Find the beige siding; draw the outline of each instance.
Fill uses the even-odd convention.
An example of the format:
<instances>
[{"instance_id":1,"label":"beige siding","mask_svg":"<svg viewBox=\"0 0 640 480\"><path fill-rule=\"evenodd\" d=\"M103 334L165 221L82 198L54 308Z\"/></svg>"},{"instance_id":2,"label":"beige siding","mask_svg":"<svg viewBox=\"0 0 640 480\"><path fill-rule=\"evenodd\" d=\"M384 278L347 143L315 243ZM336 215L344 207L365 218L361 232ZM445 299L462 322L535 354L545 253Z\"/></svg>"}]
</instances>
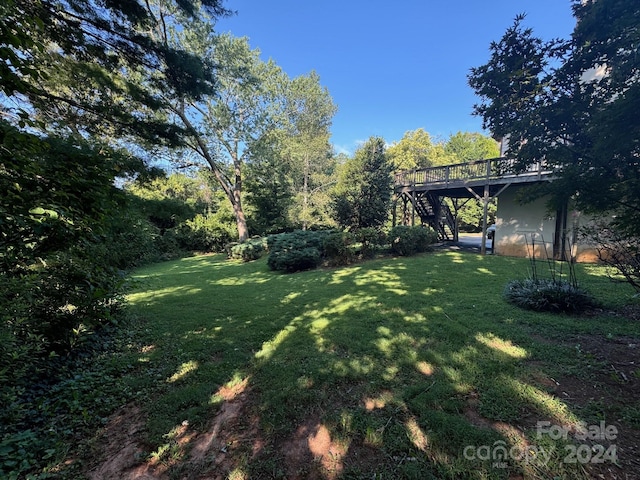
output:
<instances>
[{"instance_id":1,"label":"beige siding","mask_svg":"<svg viewBox=\"0 0 640 480\"><path fill-rule=\"evenodd\" d=\"M543 259L548 256L552 258L556 224L556 212L547 210L547 199L542 198L530 203L522 205L515 199L520 188L512 185L499 196L496 220L496 230L494 244L494 253L501 255L510 256L529 257L535 250L535 257ZM572 253L579 262L592 262L597 261L596 251L592 246L580 242L578 231L580 227L588 224L592 220L574 209L569 208L566 227L567 233L567 240L572 246Z\"/></svg>"}]
</instances>

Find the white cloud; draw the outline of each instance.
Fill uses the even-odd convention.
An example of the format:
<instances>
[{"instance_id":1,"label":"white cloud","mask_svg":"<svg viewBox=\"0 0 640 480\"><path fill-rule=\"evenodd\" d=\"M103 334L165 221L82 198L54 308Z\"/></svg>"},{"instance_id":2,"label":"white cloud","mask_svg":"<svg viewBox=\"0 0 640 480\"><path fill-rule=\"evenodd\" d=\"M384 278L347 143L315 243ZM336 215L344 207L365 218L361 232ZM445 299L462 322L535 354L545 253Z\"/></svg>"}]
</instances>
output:
<instances>
[{"instance_id":1,"label":"white cloud","mask_svg":"<svg viewBox=\"0 0 640 480\"><path fill-rule=\"evenodd\" d=\"M333 144L333 148L336 155L343 154L350 156L352 153L348 147L343 146L335 144Z\"/></svg>"},{"instance_id":2,"label":"white cloud","mask_svg":"<svg viewBox=\"0 0 640 480\"><path fill-rule=\"evenodd\" d=\"M606 64L603 64L596 67L590 69L584 72L583 73L580 80L583 83L589 83L595 81L599 81L608 74Z\"/></svg>"}]
</instances>

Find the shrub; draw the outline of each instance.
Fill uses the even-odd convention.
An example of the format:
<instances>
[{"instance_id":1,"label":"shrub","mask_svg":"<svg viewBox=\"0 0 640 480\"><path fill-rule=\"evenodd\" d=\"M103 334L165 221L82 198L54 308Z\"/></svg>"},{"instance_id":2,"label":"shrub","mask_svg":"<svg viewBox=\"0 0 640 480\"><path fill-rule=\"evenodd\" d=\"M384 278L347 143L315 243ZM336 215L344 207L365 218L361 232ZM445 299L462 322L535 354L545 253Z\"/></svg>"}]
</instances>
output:
<instances>
[{"instance_id":1,"label":"shrub","mask_svg":"<svg viewBox=\"0 0 640 480\"><path fill-rule=\"evenodd\" d=\"M359 229L355 233L356 241L360 242L360 258L369 259L374 257L376 251L386 244L387 240L387 237L384 232L376 228L371 227Z\"/></svg>"},{"instance_id":2,"label":"shrub","mask_svg":"<svg viewBox=\"0 0 640 480\"><path fill-rule=\"evenodd\" d=\"M299 249L308 247L312 247L321 251L323 246L324 238L332 231L297 230L289 233L283 233L267 237L268 250L271 252L282 250Z\"/></svg>"},{"instance_id":3,"label":"shrub","mask_svg":"<svg viewBox=\"0 0 640 480\"><path fill-rule=\"evenodd\" d=\"M319 265L322 255L325 237L331 233L327 231L305 231L299 230L294 232L268 236L267 241L269 255L267 263L270 269L278 271L292 272L314 268Z\"/></svg>"},{"instance_id":4,"label":"shrub","mask_svg":"<svg viewBox=\"0 0 640 480\"><path fill-rule=\"evenodd\" d=\"M353 261L354 257L352 246L354 242L354 235L348 232L340 232L336 231L326 235L323 241L323 255L329 264L335 266L347 265Z\"/></svg>"},{"instance_id":5,"label":"shrub","mask_svg":"<svg viewBox=\"0 0 640 480\"><path fill-rule=\"evenodd\" d=\"M435 231L429 227L419 226L396 226L391 229L388 236L392 252L399 255L408 256L431 250L431 245L437 241L437 235Z\"/></svg>"},{"instance_id":6,"label":"shrub","mask_svg":"<svg viewBox=\"0 0 640 480\"><path fill-rule=\"evenodd\" d=\"M237 234L235 230L235 226L224 221L215 215L206 215L198 214L192 219L186 221L177 227L176 232L176 238L180 246L187 250L213 252L223 252L224 248Z\"/></svg>"},{"instance_id":7,"label":"shrub","mask_svg":"<svg viewBox=\"0 0 640 480\"><path fill-rule=\"evenodd\" d=\"M268 258L268 265L272 270L283 271L289 273L317 268L321 260L321 256L319 250L314 247L307 247L302 249L284 250L275 252L271 252Z\"/></svg>"},{"instance_id":8,"label":"shrub","mask_svg":"<svg viewBox=\"0 0 640 480\"><path fill-rule=\"evenodd\" d=\"M262 238L257 238L246 241L242 243L233 243L226 246L227 254L229 258L236 259L240 259L246 262L258 259L262 256L265 251L265 247L266 241Z\"/></svg>"},{"instance_id":9,"label":"shrub","mask_svg":"<svg viewBox=\"0 0 640 480\"><path fill-rule=\"evenodd\" d=\"M507 285L503 294L506 300L519 307L540 312L567 313L581 313L589 308L597 306L596 300L587 292L576 285L564 280L552 279L526 279L510 281Z\"/></svg>"},{"instance_id":10,"label":"shrub","mask_svg":"<svg viewBox=\"0 0 640 480\"><path fill-rule=\"evenodd\" d=\"M106 264L122 270L127 270L148 263L160 260L162 256L157 240L160 236L160 230L145 218L130 211L123 211L121 215L110 219L106 231L97 239L100 241L85 244L84 249L88 257L99 258Z\"/></svg>"}]
</instances>

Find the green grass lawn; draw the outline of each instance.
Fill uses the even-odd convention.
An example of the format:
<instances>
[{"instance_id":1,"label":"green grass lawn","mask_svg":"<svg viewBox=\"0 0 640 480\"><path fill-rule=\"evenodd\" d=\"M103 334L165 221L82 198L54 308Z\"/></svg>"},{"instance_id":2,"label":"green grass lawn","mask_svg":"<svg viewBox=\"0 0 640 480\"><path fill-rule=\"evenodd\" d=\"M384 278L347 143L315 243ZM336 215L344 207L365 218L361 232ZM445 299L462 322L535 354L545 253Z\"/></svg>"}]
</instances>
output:
<instances>
[{"instance_id":1,"label":"green grass lawn","mask_svg":"<svg viewBox=\"0 0 640 480\"><path fill-rule=\"evenodd\" d=\"M640 325L608 311L633 301L631 287L612 283L598 266L578 266L578 280L606 306L601 313L580 317L544 314L520 310L504 302L501 295L507 281L527 276L527 260L440 251L410 258L386 258L342 268L285 275L269 272L265 259L245 264L226 260L223 256L201 256L153 265L133 272L134 290L127 296L131 311L141 322L125 351L110 360L128 369L118 385L133 392L142 422L136 439L153 470L175 478L195 478L199 475L224 478L449 478L588 478L592 466L566 460L567 440L537 432L537 422L572 431L580 423L614 422L619 430L635 431L640 425L640 403L615 405L595 399L583 402L563 391L564 379L588 383L611 373L608 365L588 348L599 341L640 340ZM624 473L624 461L618 467L609 461L594 468L614 468ZM503 446L511 450L504 460L495 448Z\"/></svg>"}]
</instances>

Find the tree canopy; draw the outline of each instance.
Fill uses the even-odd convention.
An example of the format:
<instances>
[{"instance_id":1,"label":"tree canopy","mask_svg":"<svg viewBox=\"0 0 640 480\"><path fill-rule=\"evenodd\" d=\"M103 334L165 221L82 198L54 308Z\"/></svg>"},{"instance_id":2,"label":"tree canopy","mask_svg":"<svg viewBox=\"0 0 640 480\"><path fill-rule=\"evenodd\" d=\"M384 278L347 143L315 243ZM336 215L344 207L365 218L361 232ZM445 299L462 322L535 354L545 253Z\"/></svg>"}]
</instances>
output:
<instances>
[{"instance_id":1,"label":"tree canopy","mask_svg":"<svg viewBox=\"0 0 640 480\"><path fill-rule=\"evenodd\" d=\"M420 127L419 129L405 132L401 140L390 145L387 150L390 161L396 170L403 170L440 165L450 163L455 163L449 161L442 142L435 141L430 134Z\"/></svg>"},{"instance_id":2,"label":"tree canopy","mask_svg":"<svg viewBox=\"0 0 640 480\"><path fill-rule=\"evenodd\" d=\"M419 128L405 133L400 141L394 143L387 148L387 155L395 170L403 170L460 163L489 158L499 157L499 149L496 141L480 133L464 132L460 131L446 139L435 138L423 129Z\"/></svg>"},{"instance_id":3,"label":"tree canopy","mask_svg":"<svg viewBox=\"0 0 640 480\"><path fill-rule=\"evenodd\" d=\"M154 109L159 107L159 99L133 81L130 72L154 70L162 77L164 83L176 91L197 97L215 90L215 66L207 60L168 44L161 33L177 18L198 18L205 10L213 17L229 14L220 0L178 0L168 3L165 13L151 3L138 0L119 1L69 0L38 1L34 0L9 0L0 6L0 44L6 48L0 48L0 85L5 96L13 100L15 113L27 120L28 105L35 106L43 118L43 123L74 125L76 130L100 132L107 124L118 134L134 132L153 140L179 141L178 132L169 124L157 118L141 116L141 110L132 108L141 105ZM8 103L4 101L4 111L11 110Z\"/></svg>"}]
</instances>

